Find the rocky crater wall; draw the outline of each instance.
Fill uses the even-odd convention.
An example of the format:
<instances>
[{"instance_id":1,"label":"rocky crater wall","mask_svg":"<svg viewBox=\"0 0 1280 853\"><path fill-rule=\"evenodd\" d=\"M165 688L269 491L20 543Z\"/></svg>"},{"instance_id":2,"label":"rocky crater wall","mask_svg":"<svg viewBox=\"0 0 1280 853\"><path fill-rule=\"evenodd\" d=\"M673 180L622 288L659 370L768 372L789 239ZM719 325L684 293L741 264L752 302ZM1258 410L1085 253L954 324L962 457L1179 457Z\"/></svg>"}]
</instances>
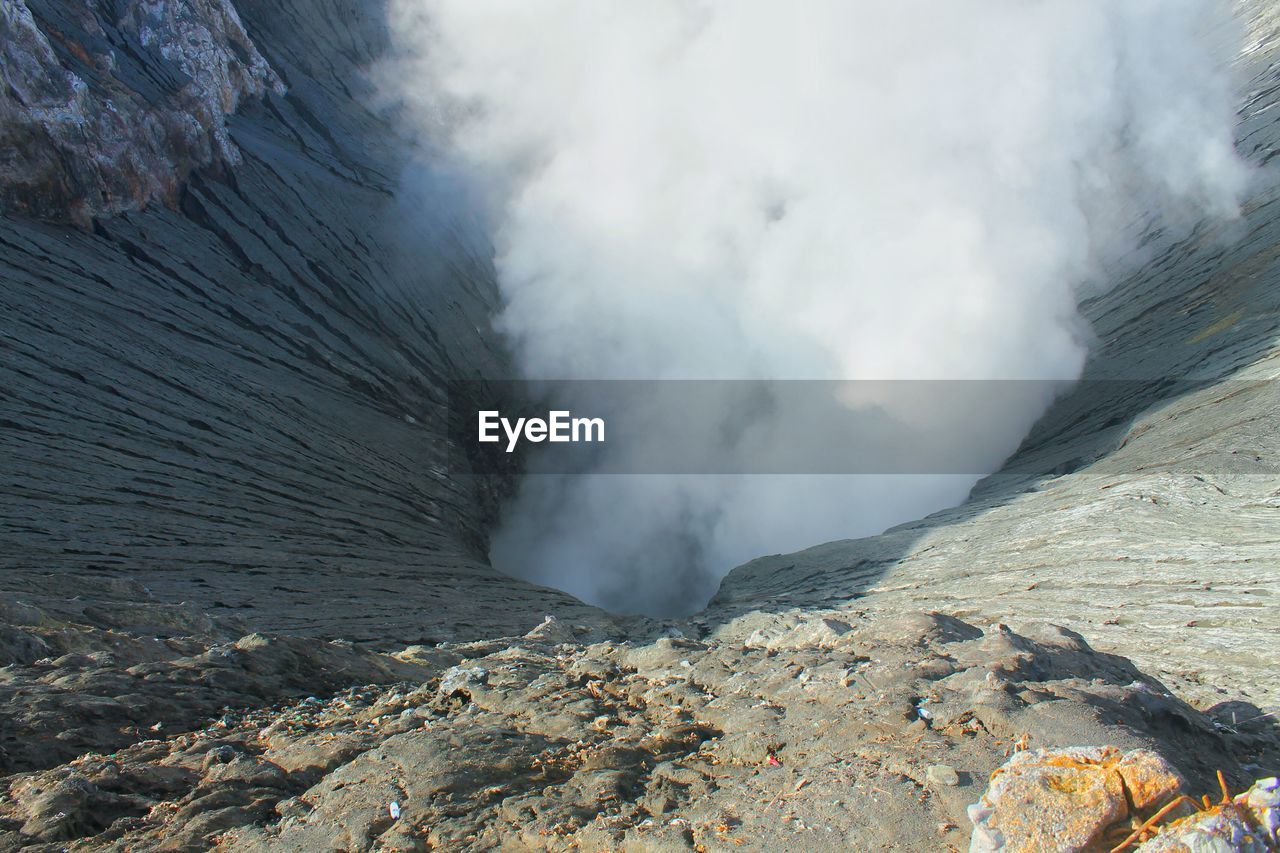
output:
<instances>
[{"instance_id":1,"label":"rocky crater wall","mask_svg":"<svg viewBox=\"0 0 1280 853\"><path fill-rule=\"evenodd\" d=\"M529 628L549 613L582 609L570 597L500 577L484 561L488 494L447 471L439 421L446 379L473 371L501 372L504 356L488 323L496 301L486 246L452 214L447 192L428 199L400 192L406 144L378 103L367 71L386 48L381 6L356 0L84 2L4 0L0 145L0 476L8 499L0 510L0 585L16 593L73 586L81 579L130 578L167 600L185 601L268 628L395 644Z\"/></svg>"}]
</instances>

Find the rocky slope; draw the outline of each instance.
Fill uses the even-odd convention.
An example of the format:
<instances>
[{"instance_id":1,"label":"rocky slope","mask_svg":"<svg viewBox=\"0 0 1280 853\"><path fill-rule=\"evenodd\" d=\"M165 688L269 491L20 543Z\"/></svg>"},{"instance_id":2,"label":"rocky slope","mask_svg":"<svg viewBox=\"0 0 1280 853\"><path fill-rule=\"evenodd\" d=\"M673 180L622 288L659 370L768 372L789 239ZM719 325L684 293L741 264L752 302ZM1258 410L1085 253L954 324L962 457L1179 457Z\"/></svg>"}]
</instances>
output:
<instances>
[{"instance_id":1,"label":"rocky slope","mask_svg":"<svg viewBox=\"0 0 1280 853\"><path fill-rule=\"evenodd\" d=\"M712 630L691 624L689 636L613 638L588 626L548 620L524 637L410 649L390 657L335 644L253 636L205 647L193 637L88 654L67 654L0 671L8 720L5 795L0 801L0 849L198 850L431 849L961 849L970 835L966 806L977 799L990 773L1018 749L1093 742L1154 751L1170 758L1168 790L1132 807L1135 815L1151 813L1179 783L1198 793L1219 769L1237 789L1280 758L1275 735L1263 724L1230 725L1227 711L1202 715L1121 658L1096 652L1072 631L1040 624L1019 635L1000 625L985 630L939 614L866 615L811 612L798 617L754 613ZM1081 822L1119 820L1086 807ZM57 645L56 631L44 628L31 635Z\"/></svg>"},{"instance_id":2,"label":"rocky slope","mask_svg":"<svg viewBox=\"0 0 1280 853\"><path fill-rule=\"evenodd\" d=\"M1085 382L1046 417L1013 460L964 505L884 535L756 561L733 572L706 614L677 623L611 619L560 594L497 576L480 558L491 496L447 470L438 425L445 377L502 364L486 319L495 304L486 250L451 209L444 175L400 182L407 161L363 71L386 47L378 6L351 0L78 2L0 1L5 33L0 238L0 475L7 495L0 516L0 849L795 849L967 849L972 805L1011 753L1102 744L1164 756L1158 797L1039 752L1032 758L1102 785L1110 799L1066 798L1092 821L1084 846L1116 843L1175 793L1218 794L1217 770L1234 793L1280 769L1275 600L1280 479L1276 475L1277 194L1264 185L1231 235L1204 230L1177 244L1152 233L1144 268L1086 307L1100 339ZM1276 136L1276 16L1265 3L1240 4L1253 29L1240 146L1257 164L1270 160ZM985 827L1002 827L1015 850L1019 815L999 812L1016 771L1002 771Z\"/></svg>"},{"instance_id":3,"label":"rocky slope","mask_svg":"<svg viewBox=\"0 0 1280 853\"><path fill-rule=\"evenodd\" d=\"M257 615L271 628L396 644L526 630L548 613L581 610L569 597L497 576L482 560L485 499L466 478L449 477L438 429L446 379L501 362L487 325L495 297L486 263L441 196L430 202L395 192L407 160L363 70L384 50L385 30L378 9L355 0L271 3L192 0L152 3L5 2L0 172L0 379L0 481L9 498L0 509L0 590L59 589L88 578L128 577L169 601L190 600L214 614ZM85 229L58 224L112 211Z\"/></svg>"},{"instance_id":4,"label":"rocky slope","mask_svg":"<svg viewBox=\"0 0 1280 853\"><path fill-rule=\"evenodd\" d=\"M1280 145L1277 20L1267 4L1241 4L1253 31L1252 50L1241 62L1252 79L1240 117L1239 149L1264 169L1241 221L1217 228L1204 227L1177 243L1158 233L1148 235L1147 262L1118 286L1084 306L1098 339L1080 385L1055 404L1003 470L978 485L968 503L864 540L829 543L802 552L759 559L730 573L708 612L719 618L763 606L777 611L857 598L847 606L876 613L931 606L978 622L1049 619L1084 633L1101 648L1128 656L1206 707L1226 696L1246 698L1271 714L1280 709L1280 685L1269 675L1280 662L1280 454L1280 253L1280 191L1269 163Z\"/></svg>"}]
</instances>

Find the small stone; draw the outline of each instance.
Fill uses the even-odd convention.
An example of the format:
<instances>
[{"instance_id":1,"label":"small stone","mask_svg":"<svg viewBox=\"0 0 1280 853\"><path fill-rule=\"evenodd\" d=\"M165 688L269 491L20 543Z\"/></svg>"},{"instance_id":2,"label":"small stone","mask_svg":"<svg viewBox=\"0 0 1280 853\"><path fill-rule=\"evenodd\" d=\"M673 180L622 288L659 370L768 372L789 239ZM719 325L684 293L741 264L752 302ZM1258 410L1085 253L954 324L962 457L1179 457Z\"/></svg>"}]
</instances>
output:
<instances>
[{"instance_id":1,"label":"small stone","mask_svg":"<svg viewBox=\"0 0 1280 853\"><path fill-rule=\"evenodd\" d=\"M467 687L480 686L486 684L489 676L488 670L479 665L470 667L454 666L444 673L439 686L439 693L448 697L459 692L467 692Z\"/></svg>"},{"instance_id":2,"label":"small stone","mask_svg":"<svg viewBox=\"0 0 1280 853\"><path fill-rule=\"evenodd\" d=\"M958 786L960 781L957 771L952 766L939 764L928 767L926 771L926 777L931 783L952 787Z\"/></svg>"},{"instance_id":3,"label":"small stone","mask_svg":"<svg viewBox=\"0 0 1280 853\"><path fill-rule=\"evenodd\" d=\"M294 797L283 800L276 804L275 811L283 818L299 818L304 816L312 809L307 802L297 797Z\"/></svg>"}]
</instances>

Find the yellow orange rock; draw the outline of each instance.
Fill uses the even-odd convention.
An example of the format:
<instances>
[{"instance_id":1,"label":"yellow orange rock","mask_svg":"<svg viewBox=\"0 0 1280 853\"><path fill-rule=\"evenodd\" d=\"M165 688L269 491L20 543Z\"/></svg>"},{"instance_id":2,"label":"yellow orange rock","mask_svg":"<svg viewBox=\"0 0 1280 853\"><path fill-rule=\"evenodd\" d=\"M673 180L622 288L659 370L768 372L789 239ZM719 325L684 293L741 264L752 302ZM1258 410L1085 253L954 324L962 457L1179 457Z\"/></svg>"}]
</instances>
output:
<instances>
[{"instance_id":1,"label":"yellow orange rock","mask_svg":"<svg viewBox=\"0 0 1280 853\"><path fill-rule=\"evenodd\" d=\"M1016 853L1047 850L1082 851L1097 848L1112 827L1130 815L1130 803L1139 812L1167 801L1181 789L1182 781L1174 769L1158 754L1141 749L1122 754L1118 749L1108 746L1020 752L996 772L981 802L969 810L975 826L972 850Z\"/></svg>"}]
</instances>

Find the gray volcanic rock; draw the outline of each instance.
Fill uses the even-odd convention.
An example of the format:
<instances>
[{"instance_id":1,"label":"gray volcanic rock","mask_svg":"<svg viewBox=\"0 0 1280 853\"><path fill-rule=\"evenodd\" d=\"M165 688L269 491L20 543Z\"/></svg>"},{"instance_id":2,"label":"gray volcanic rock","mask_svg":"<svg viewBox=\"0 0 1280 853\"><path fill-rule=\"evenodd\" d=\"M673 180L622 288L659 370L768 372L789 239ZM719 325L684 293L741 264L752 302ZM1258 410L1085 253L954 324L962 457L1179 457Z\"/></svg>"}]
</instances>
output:
<instances>
[{"instance_id":1,"label":"gray volcanic rock","mask_svg":"<svg viewBox=\"0 0 1280 853\"><path fill-rule=\"evenodd\" d=\"M0 67L5 85L0 96L0 211L73 221L87 226L94 216L142 208L154 200L175 206L182 181L192 169L213 164L237 166L242 159L224 124L243 99L284 92L284 86L245 32L231 0L182 0L66 3L47 0L7 0L0 8Z\"/></svg>"}]
</instances>

